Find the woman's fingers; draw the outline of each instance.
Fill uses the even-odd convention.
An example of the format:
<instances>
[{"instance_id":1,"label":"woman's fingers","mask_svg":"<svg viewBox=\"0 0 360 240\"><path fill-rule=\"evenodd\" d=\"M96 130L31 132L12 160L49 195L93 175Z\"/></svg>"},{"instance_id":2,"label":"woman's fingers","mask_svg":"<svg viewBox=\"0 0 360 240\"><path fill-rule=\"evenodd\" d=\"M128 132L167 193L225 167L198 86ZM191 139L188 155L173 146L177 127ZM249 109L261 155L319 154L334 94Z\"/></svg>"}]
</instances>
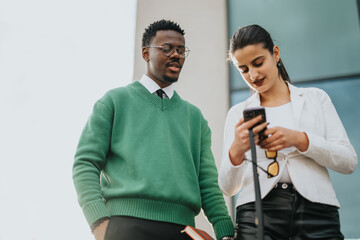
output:
<instances>
[{"instance_id":1,"label":"woman's fingers","mask_svg":"<svg viewBox=\"0 0 360 240\"><path fill-rule=\"evenodd\" d=\"M240 126L244 123L244 119L242 118L241 117L238 123L237 123L235 127L236 127L236 128Z\"/></svg>"},{"instance_id":2,"label":"woman's fingers","mask_svg":"<svg viewBox=\"0 0 360 240\"><path fill-rule=\"evenodd\" d=\"M257 134L261 131L267 127L268 123L266 122L263 123L253 128L254 135L255 134Z\"/></svg>"},{"instance_id":3,"label":"woman's fingers","mask_svg":"<svg viewBox=\"0 0 360 240\"><path fill-rule=\"evenodd\" d=\"M247 129L250 129L254 125L260 121L262 120L262 116L260 115L256 117L251 119L252 120L249 120L245 122L244 123L242 126Z\"/></svg>"}]
</instances>

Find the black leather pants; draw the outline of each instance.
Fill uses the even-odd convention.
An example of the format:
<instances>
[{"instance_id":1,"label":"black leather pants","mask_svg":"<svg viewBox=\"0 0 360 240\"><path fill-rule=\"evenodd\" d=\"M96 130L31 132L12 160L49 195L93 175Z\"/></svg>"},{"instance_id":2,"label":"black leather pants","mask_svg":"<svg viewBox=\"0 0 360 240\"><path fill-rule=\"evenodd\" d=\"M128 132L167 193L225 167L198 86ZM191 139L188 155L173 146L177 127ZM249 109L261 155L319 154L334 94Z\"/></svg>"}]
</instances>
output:
<instances>
[{"instance_id":1,"label":"black leather pants","mask_svg":"<svg viewBox=\"0 0 360 240\"><path fill-rule=\"evenodd\" d=\"M264 220L264 239L281 240L298 240L302 239L317 240L339 240L345 239L340 230L340 225L338 207L323 204L310 202L304 198L290 185L284 190L280 183L278 187L274 189L262 200ZM236 240L252 240L258 239L256 225L254 224L255 212L255 204L252 202L237 207L236 226Z\"/></svg>"}]
</instances>

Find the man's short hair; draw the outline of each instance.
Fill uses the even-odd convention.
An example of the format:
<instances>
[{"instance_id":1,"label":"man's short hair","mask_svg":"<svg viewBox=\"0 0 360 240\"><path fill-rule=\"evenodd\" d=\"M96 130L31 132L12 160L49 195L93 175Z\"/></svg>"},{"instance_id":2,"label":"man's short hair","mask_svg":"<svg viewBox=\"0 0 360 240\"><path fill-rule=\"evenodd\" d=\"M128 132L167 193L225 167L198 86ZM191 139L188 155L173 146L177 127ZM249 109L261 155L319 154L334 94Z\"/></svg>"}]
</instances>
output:
<instances>
[{"instance_id":1,"label":"man's short hair","mask_svg":"<svg viewBox=\"0 0 360 240\"><path fill-rule=\"evenodd\" d=\"M162 30L172 30L178 32L179 32L183 37L185 33L183 29L181 29L179 25L176 23L169 20L160 20L154 22L148 26L143 34L142 43L142 47L147 46L149 45L152 40L155 36L157 31Z\"/></svg>"}]
</instances>

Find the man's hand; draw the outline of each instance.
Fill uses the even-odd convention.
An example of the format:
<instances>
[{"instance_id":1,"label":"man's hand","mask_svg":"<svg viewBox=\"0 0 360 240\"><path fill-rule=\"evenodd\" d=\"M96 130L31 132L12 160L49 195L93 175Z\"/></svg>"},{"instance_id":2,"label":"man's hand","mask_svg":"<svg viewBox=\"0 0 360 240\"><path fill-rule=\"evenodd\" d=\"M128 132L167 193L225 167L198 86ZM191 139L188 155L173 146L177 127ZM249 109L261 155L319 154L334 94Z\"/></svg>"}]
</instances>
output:
<instances>
[{"instance_id":1,"label":"man's hand","mask_svg":"<svg viewBox=\"0 0 360 240\"><path fill-rule=\"evenodd\" d=\"M105 236L105 235L109 221L110 220L106 220L103 222L93 230L93 234L95 238L95 240L104 240Z\"/></svg>"}]
</instances>

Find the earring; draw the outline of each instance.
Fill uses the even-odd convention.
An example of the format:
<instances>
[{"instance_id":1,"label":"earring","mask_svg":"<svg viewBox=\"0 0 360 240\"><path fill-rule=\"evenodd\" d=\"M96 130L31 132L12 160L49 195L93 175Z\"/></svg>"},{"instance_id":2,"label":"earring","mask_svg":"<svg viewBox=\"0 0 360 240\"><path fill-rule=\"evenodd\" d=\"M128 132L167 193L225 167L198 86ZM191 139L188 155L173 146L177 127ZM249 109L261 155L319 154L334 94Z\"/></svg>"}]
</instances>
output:
<instances>
[{"instance_id":1,"label":"earring","mask_svg":"<svg viewBox=\"0 0 360 240\"><path fill-rule=\"evenodd\" d=\"M282 65L280 61L280 59L277 63L277 67L280 68L282 67Z\"/></svg>"}]
</instances>

